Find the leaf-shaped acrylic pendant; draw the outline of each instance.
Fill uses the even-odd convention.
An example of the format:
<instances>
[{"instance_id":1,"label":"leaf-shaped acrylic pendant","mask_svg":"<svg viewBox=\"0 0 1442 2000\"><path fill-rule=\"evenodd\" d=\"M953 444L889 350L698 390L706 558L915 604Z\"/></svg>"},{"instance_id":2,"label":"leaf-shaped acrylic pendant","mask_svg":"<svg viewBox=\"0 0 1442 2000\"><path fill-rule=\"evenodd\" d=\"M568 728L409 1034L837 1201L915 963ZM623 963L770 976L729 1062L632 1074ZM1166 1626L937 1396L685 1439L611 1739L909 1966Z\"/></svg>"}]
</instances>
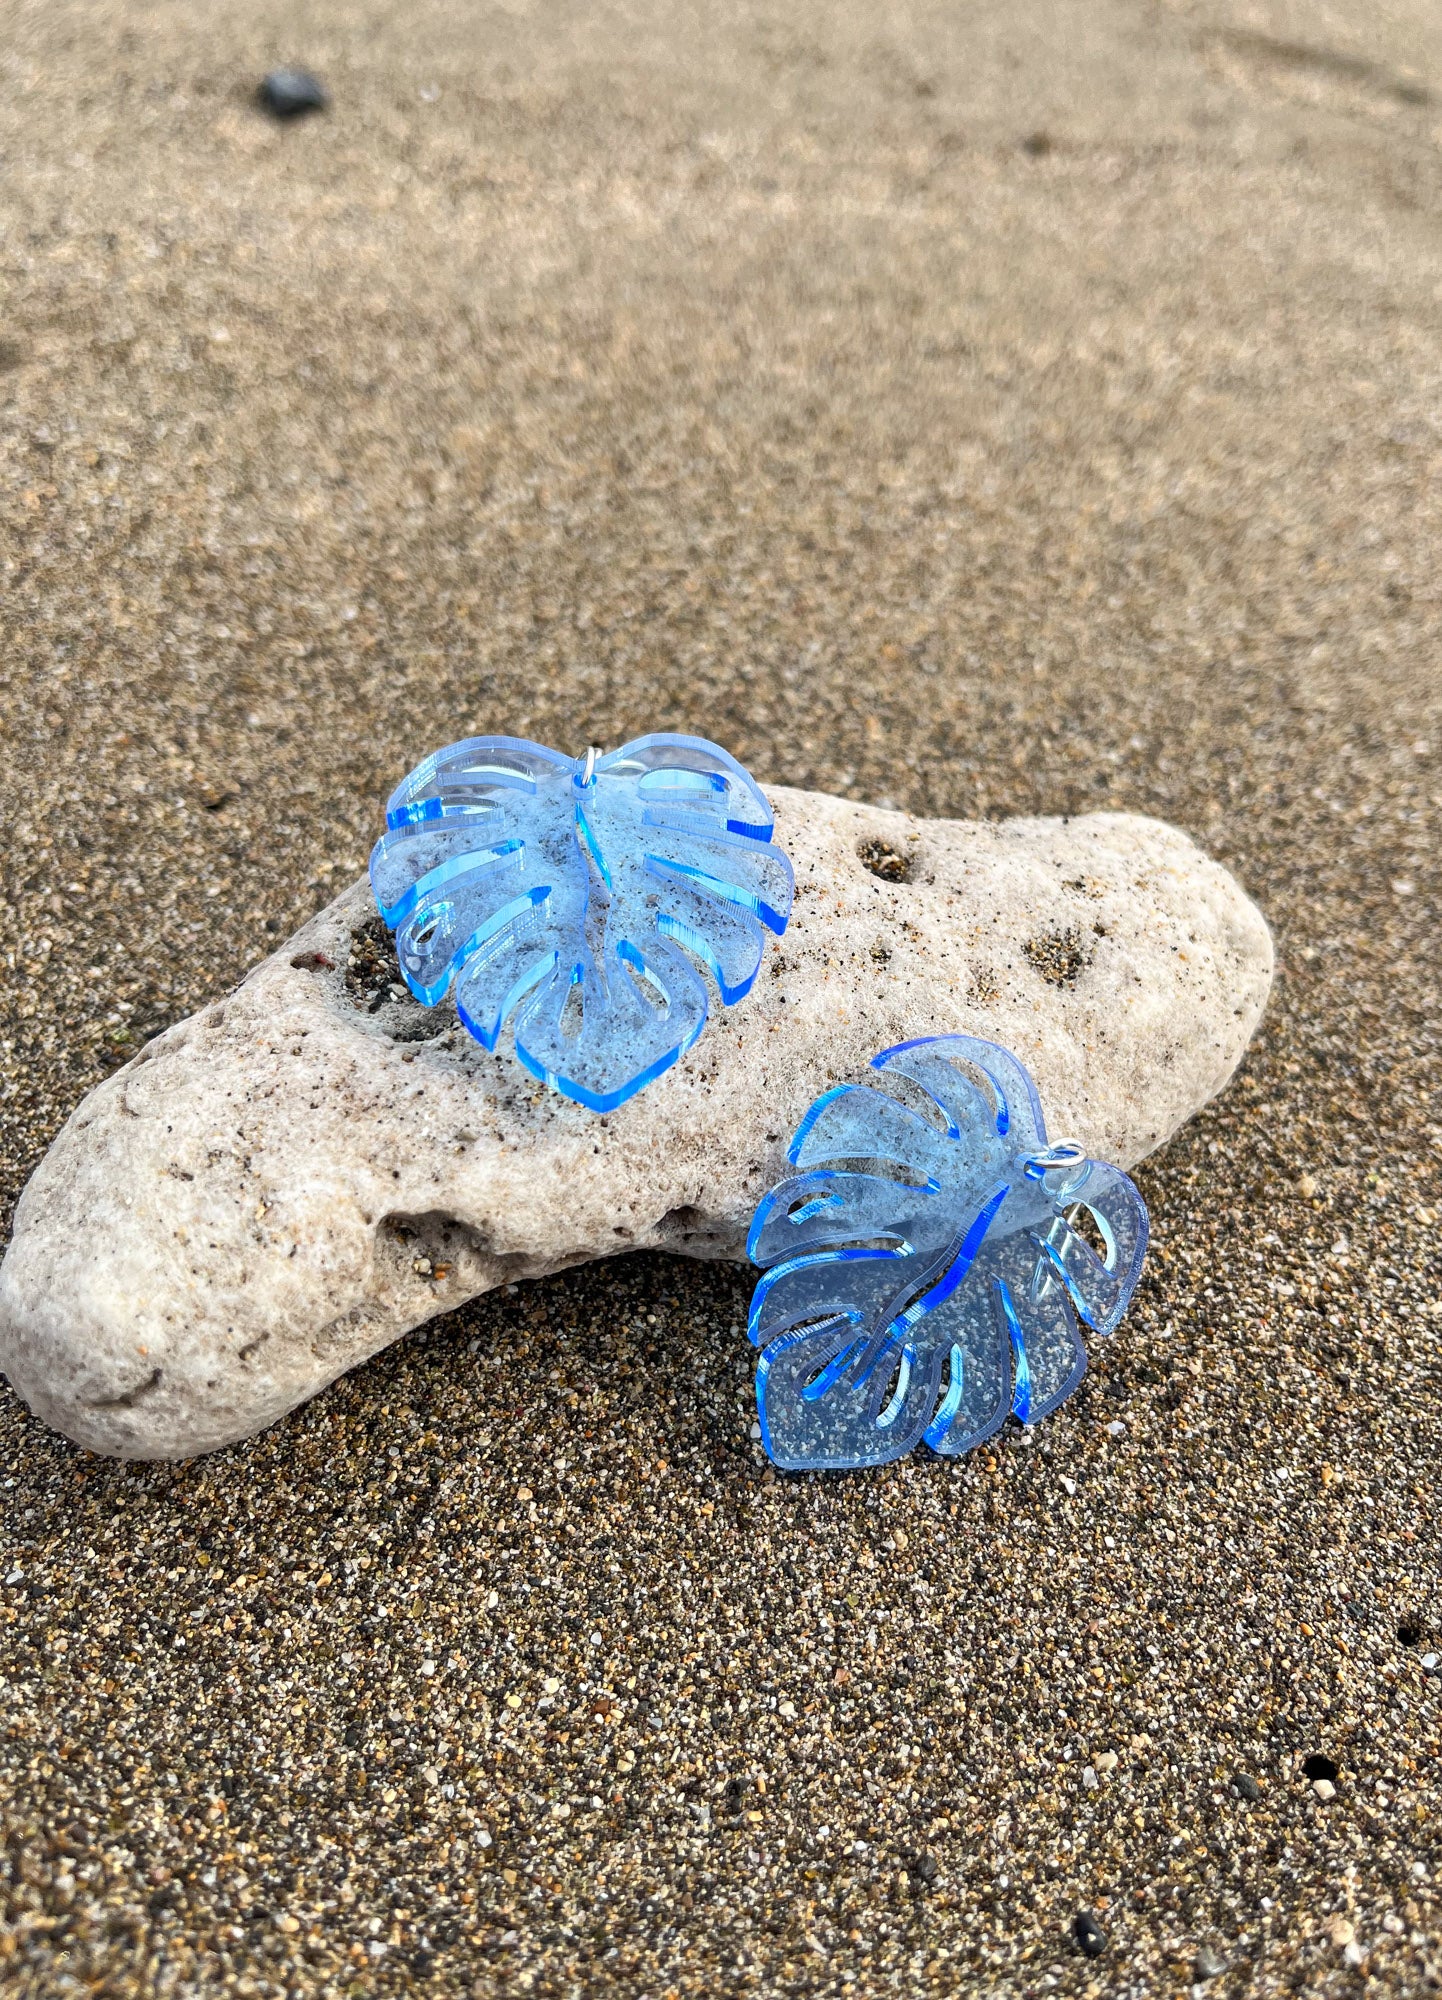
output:
<instances>
[{"instance_id":1,"label":"leaf-shaped acrylic pendant","mask_svg":"<svg viewBox=\"0 0 1442 2000\"><path fill-rule=\"evenodd\" d=\"M703 966L729 1006L747 994L760 967L764 930L785 931L794 888L790 863L772 840L773 814L759 786L728 752L700 738L655 733L608 754L575 759L539 745L506 737L470 738L428 756L397 788L387 805L387 831L371 854L371 879L380 914L394 932L402 975L423 1005L436 1005L454 983L457 1011L466 1028L490 1050L512 1017L516 1055L525 1067L560 1093L600 1112L612 1110L677 1061L701 1033L710 1006Z\"/></svg>"},{"instance_id":2,"label":"leaf-shaped acrylic pendant","mask_svg":"<svg viewBox=\"0 0 1442 2000\"><path fill-rule=\"evenodd\" d=\"M755 1382L763 1442L774 1463L791 1468L855 1467L895 1460L922 1441L939 1453L958 1455L995 1433L1010 1412L1027 1424L1047 1415L1078 1385L1087 1364L1077 1320L1103 1335L1115 1330L1140 1276L1148 1238L1146 1207L1128 1176L1066 1144L1048 1144L1040 1101L1025 1066L999 1045L961 1035L911 1041L874 1058L880 1087L844 1085L821 1096L803 1118L788 1153L798 1172L763 1197L752 1222L747 1251L764 1272L751 1306L749 1336L762 1351Z\"/></svg>"}]
</instances>

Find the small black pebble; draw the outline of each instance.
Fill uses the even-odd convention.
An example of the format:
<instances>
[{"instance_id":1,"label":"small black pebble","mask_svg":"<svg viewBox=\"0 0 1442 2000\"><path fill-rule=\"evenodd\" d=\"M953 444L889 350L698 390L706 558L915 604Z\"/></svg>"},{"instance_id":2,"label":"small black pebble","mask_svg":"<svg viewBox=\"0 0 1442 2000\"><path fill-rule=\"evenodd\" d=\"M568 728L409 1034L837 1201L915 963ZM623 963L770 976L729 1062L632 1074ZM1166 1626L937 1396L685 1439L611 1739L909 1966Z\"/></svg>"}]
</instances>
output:
<instances>
[{"instance_id":1,"label":"small black pebble","mask_svg":"<svg viewBox=\"0 0 1442 2000\"><path fill-rule=\"evenodd\" d=\"M1251 1802L1259 1801L1262 1795L1261 1788L1256 1779L1249 1774L1237 1772L1233 1779L1233 1786L1239 1796Z\"/></svg>"},{"instance_id":2,"label":"small black pebble","mask_svg":"<svg viewBox=\"0 0 1442 2000\"><path fill-rule=\"evenodd\" d=\"M328 94L319 79L307 71L285 68L270 72L261 82L257 94L260 106L277 118L286 119L329 108Z\"/></svg>"},{"instance_id":3,"label":"small black pebble","mask_svg":"<svg viewBox=\"0 0 1442 2000\"><path fill-rule=\"evenodd\" d=\"M1089 1912L1083 1911L1078 1913L1073 1922L1073 1934L1082 1953L1089 1957L1100 1956L1106 1947L1106 1937L1095 1917Z\"/></svg>"},{"instance_id":4,"label":"small black pebble","mask_svg":"<svg viewBox=\"0 0 1442 2000\"><path fill-rule=\"evenodd\" d=\"M1314 1782L1320 1780L1335 1781L1339 1774L1339 1768L1335 1761L1323 1754L1313 1753L1306 1758L1303 1765L1303 1773L1308 1780Z\"/></svg>"}]
</instances>

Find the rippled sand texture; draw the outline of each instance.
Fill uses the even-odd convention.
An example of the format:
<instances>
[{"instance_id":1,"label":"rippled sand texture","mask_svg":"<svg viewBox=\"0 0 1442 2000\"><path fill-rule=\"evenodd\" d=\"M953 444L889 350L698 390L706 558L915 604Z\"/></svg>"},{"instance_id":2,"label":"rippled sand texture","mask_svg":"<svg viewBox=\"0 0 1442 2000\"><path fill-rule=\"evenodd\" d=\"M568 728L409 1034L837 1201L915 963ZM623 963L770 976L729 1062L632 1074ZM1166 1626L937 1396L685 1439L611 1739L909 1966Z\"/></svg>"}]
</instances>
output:
<instances>
[{"instance_id":1,"label":"rippled sand texture","mask_svg":"<svg viewBox=\"0 0 1442 2000\"><path fill-rule=\"evenodd\" d=\"M257 1441L187 1466L137 1470L83 1457L6 1398L0 1545L0 1954L16 1994L829 1995L1179 1991L1219 1962L1209 1993L1422 1993L1438 1975L1438 1410L1436 860L1442 776L1437 593L1442 30L1435 8L1241 4L590 6L17 4L0 39L0 697L9 910L0 1005L0 1171L5 1209L81 1092L158 1028L218 995L360 868L389 785L430 746L474 728L583 747L666 726L718 736L765 778L948 815L1131 808L1171 818L1236 870L1276 930L1282 974L1262 1036L1230 1093L1140 1170L1157 1246L1129 1322L1065 1410L962 1467L924 1460L855 1479L774 1480L751 1445L745 1272L648 1255L495 1294L373 1363ZM307 61L333 89L332 112L282 129L247 102L262 69ZM1107 1940L1088 1960L1070 1934L1085 1909ZM1300 1767L1313 1754L1340 1767L1324 1798Z\"/></svg>"}]
</instances>

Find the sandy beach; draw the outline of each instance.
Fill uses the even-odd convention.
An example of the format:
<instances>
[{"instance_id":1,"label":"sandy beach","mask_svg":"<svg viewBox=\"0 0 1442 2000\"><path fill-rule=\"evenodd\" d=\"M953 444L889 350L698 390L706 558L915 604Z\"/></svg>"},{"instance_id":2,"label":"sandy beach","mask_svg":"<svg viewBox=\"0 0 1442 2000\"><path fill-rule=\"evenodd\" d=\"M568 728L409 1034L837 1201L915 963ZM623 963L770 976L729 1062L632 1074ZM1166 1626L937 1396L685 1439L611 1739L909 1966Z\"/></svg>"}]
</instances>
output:
<instances>
[{"instance_id":1,"label":"sandy beach","mask_svg":"<svg viewBox=\"0 0 1442 2000\"><path fill-rule=\"evenodd\" d=\"M1137 809L1177 823L1233 869L1273 926L1280 970L1269 1014L1232 1088L1136 1174L1152 1214L1153 1256L1126 1323L1059 1414L957 1465L923 1455L874 1474L777 1477L753 1441L746 1269L633 1256L494 1294L391 1350L252 1442L185 1465L127 1466L77 1452L0 1385L0 1985L15 1995L693 1996L1426 1994L1442 1987L1439 974L1442 14L1416 0L1365 9L1294 0L532 5L12 1L0 45L0 732L8 919L0 968L0 1220L82 1094L161 1028L218 996L362 868L391 786L427 749L477 730L579 749L670 728L721 740L761 778L949 816ZM251 101L277 62L322 75L331 109L282 125Z\"/></svg>"}]
</instances>

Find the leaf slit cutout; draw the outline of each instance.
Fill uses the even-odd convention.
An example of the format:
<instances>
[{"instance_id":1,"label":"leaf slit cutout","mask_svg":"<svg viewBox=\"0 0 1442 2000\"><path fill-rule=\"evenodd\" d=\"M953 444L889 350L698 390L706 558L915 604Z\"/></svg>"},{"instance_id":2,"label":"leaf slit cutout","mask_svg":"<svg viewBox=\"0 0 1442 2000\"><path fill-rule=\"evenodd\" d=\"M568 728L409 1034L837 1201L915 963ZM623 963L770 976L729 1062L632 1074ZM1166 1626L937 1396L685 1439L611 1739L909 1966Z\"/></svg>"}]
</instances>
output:
<instances>
[{"instance_id":1,"label":"leaf slit cutout","mask_svg":"<svg viewBox=\"0 0 1442 2000\"><path fill-rule=\"evenodd\" d=\"M822 1368L801 1390L801 1394L810 1401L816 1401L827 1393L842 1377L864 1343L859 1340L845 1347Z\"/></svg>"},{"instance_id":2,"label":"leaf slit cutout","mask_svg":"<svg viewBox=\"0 0 1442 2000\"><path fill-rule=\"evenodd\" d=\"M1024 1425L1030 1421L1031 1391L1031 1371L1028 1363L1025 1337L1008 1284L1004 1278L997 1278L996 1293L999 1299L1010 1339L1014 1364L1014 1384L1010 1410Z\"/></svg>"},{"instance_id":3,"label":"leaf slit cutout","mask_svg":"<svg viewBox=\"0 0 1442 2000\"><path fill-rule=\"evenodd\" d=\"M953 1343L950 1351L948 1386L931 1422L924 1433L924 1442L933 1447L938 1446L944 1438L960 1408L964 1391L965 1363L963 1352L959 1345Z\"/></svg>"},{"instance_id":4,"label":"leaf slit cutout","mask_svg":"<svg viewBox=\"0 0 1442 2000\"><path fill-rule=\"evenodd\" d=\"M901 1347L897 1358L893 1380L894 1384L892 1396L884 1409L874 1418L877 1429L887 1429L896 1421L905 1406L913 1368L916 1362L916 1352L909 1342Z\"/></svg>"}]
</instances>

